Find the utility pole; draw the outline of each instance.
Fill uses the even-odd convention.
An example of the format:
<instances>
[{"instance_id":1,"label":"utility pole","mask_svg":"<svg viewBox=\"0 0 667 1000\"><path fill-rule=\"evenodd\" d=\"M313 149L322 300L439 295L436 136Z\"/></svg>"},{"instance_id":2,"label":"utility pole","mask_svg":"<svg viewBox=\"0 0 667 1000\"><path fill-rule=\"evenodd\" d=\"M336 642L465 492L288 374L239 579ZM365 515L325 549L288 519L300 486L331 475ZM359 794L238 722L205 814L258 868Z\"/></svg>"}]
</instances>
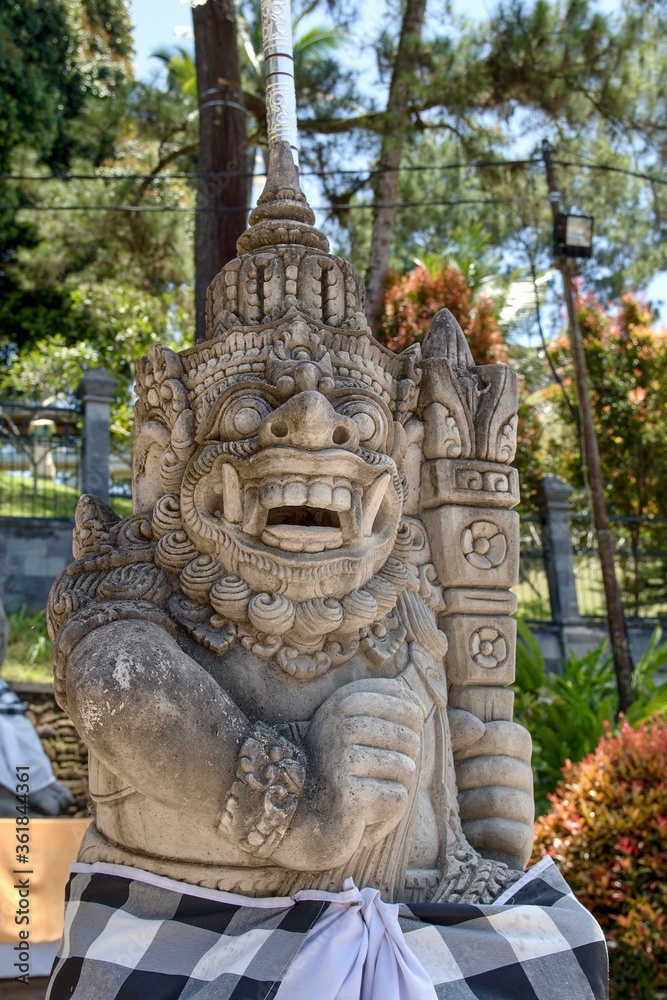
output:
<instances>
[{"instance_id":1,"label":"utility pole","mask_svg":"<svg viewBox=\"0 0 667 1000\"><path fill-rule=\"evenodd\" d=\"M195 292L196 336L199 341L206 338L205 310L207 287L224 265L236 256L236 241L247 226L245 208L248 204L252 180L249 176L246 131L246 114L241 93L240 68L234 4L233 0L207 0L192 7L199 108L199 149L198 166L199 178L195 227Z\"/></svg>"},{"instance_id":2,"label":"utility pole","mask_svg":"<svg viewBox=\"0 0 667 1000\"><path fill-rule=\"evenodd\" d=\"M583 442L582 447L589 485L607 608L607 617L618 689L620 710L626 712L635 699L631 665L623 607L615 571L613 545L607 510L597 437L591 403L583 339L577 316L575 292L571 265L566 255L560 255L555 263L562 275L569 323L572 355ZM559 210L559 197L549 143L546 139L543 143L543 158L555 226Z\"/></svg>"}]
</instances>

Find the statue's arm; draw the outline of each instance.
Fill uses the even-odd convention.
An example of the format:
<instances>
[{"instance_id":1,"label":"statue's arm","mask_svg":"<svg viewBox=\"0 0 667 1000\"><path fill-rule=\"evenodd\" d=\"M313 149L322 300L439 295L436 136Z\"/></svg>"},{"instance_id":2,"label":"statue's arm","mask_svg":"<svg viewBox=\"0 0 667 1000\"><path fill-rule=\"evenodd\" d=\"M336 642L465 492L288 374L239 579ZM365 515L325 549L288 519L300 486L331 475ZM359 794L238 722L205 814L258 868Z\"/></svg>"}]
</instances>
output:
<instances>
[{"instance_id":1,"label":"statue's arm","mask_svg":"<svg viewBox=\"0 0 667 1000\"><path fill-rule=\"evenodd\" d=\"M66 657L67 708L86 744L109 769L120 776L138 791L169 806L184 808L196 805L199 817L219 822L235 773L237 754L249 722L225 691L191 658L184 653L170 634L153 621L126 620L104 625L81 638Z\"/></svg>"},{"instance_id":2,"label":"statue's arm","mask_svg":"<svg viewBox=\"0 0 667 1000\"><path fill-rule=\"evenodd\" d=\"M324 703L314 717L305 747L297 746L260 721L251 723L209 674L180 649L174 637L156 621L124 619L99 626L71 643L64 636L66 707L87 745L109 769L146 796L181 810L196 806L198 817L217 826L224 837L250 855L297 870L326 869L345 862L359 846L372 846L398 823L405 809L419 749L424 710L395 680L365 680L343 686Z\"/></svg>"}]
</instances>

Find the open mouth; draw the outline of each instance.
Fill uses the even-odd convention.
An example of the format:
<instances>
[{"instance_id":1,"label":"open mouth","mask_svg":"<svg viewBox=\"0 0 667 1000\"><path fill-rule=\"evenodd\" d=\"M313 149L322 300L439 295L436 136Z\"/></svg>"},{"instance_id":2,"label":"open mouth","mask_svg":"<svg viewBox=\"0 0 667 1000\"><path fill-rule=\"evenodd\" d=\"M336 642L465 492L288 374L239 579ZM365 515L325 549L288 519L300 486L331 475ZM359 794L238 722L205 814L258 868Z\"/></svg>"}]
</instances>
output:
<instances>
[{"instance_id":1,"label":"open mouth","mask_svg":"<svg viewBox=\"0 0 667 1000\"><path fill-rule=\"evenodd\" d=\"M278 477L264 476L259 480L242 481L233 465L225 463L222 469L222 481L218 489L222 497L222 517L241 525L243 532L270 547L293 553L316 553L337 549L373 535L380 509L392 477L390 471L380 471L366 486L345 477L317 476L298 474L283 474Z\"/></svg>"}]
</instances>

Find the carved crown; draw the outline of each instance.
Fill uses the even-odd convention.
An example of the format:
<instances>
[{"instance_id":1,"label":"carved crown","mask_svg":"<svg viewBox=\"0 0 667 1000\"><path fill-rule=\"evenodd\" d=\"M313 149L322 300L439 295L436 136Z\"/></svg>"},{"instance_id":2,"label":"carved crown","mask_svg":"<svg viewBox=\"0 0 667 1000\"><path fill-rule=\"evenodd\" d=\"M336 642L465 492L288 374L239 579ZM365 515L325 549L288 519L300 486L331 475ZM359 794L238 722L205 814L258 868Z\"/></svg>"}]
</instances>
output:
<instances>
[{"instance_id":1,"label":"carved crown","mask_svg":"<svg viewBox=\"0 0 667 1000\"><path fill-rule=\"evenodd\" d=\"M138 367L136 416L137 432L148 422L160 424L171 433L171 448L199 436L217 399L232 383L269 377L274 359L312 360L325 365L341 383L365 384L385 401L397 420L404 423L415 413L422 415L440 440L428 449L434 456L482 458L493 461L512 461L516 426L516 379L512 370L501 364L476 368L461 328L446 309L436 316L422 348L417 344L397 356L374 339L364 316L365 291L362 279L350 263L330 253L327 238L314 227L314 216L300 188L289 144L280 141L272 148L266 188L250 218L251 225L237 242L239 256L225 266L209 286L207 305L207 339L180 354L155 346Z\"/></svg>"}]
</instances>

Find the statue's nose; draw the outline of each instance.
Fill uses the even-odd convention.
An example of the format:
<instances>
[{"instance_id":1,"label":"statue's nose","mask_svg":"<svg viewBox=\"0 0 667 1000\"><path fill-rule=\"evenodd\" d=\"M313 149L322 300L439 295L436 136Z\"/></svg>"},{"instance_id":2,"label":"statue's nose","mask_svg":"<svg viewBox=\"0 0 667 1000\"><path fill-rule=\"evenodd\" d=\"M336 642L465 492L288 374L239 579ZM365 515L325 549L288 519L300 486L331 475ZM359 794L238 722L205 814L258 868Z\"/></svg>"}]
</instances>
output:
<instances>
[{"instance_id":1,"label":"statue's nose","mask_svg":"<svg viewBox=\"0 0 667 1000\"><path fill-rule=\"evenodd\" d=\"M293 396L264 419L259 429L259 442L261 447L286 446L314 451L332 448L355 450L358 445L358 432L354 421L337 413L326 398L319 391L305 391Z\"/></svg>"}]
</instances>

